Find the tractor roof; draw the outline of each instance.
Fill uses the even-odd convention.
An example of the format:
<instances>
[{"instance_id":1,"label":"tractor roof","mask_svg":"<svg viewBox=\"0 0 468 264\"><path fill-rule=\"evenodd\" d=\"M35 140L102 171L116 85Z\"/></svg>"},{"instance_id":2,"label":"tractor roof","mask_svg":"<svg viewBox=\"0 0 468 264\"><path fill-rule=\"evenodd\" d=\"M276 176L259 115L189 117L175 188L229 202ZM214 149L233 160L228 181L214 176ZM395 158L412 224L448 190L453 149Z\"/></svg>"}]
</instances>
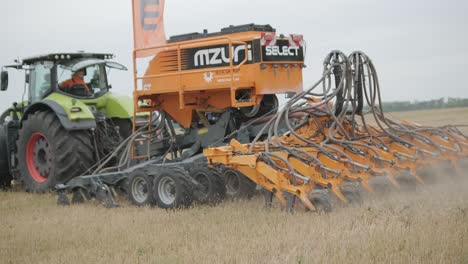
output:
<instances>
[{"instance_id":1,"label":"tractor roof","mask_svg":"<svg viewBox=\"0 0 468 264\"><path fill-rule=\"evenodd\" d=\"M93 65L104 65L107 67L116 69L121 70L127 70L127 68L123 65L113 61L101 59L97 59L93 58L82 58L73 60L73 59L68 60L60 61L60 64L64 66L63 67L68 69L72 71L76 71Z\"/></svg>"},{"instance_id":2,"label":"tractor roof","mask_svg":"<svg viewBox=\"0 0 468 264\"><path fill-rule=\"evenodd\" d=\"M24 58L23 60L23 64L28 65L36 63L34 62L47 61L52 61L57 62L55 61L73 60L89 58L100 59L109 59L113 58L113 54L103 53L92 53L76 52L74 53L54 53L36 56Z\"/></svg>"}]
</instances>

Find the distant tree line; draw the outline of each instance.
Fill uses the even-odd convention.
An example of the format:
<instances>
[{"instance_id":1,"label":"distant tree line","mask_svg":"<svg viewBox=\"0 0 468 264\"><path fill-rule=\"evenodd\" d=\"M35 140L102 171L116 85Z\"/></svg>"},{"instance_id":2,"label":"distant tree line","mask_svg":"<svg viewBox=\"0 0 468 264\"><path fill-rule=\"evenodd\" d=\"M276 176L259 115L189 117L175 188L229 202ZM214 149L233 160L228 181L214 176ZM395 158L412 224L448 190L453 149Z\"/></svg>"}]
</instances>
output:
<instances>
[{"instance_id":1,"label":"distant tree line","mask_svg":"<svg viewBox=\"0 0 468 264\"><path fill-rule=\"evenodd\" d=\"M465 99L461 98L452 98L443 98L426 101L405 101L383 102L382 104L384 111L387 112L410 111L415 110L438 109L447 108L464 107L468 107L468 98Z\"/></svg>"}]
</instances>

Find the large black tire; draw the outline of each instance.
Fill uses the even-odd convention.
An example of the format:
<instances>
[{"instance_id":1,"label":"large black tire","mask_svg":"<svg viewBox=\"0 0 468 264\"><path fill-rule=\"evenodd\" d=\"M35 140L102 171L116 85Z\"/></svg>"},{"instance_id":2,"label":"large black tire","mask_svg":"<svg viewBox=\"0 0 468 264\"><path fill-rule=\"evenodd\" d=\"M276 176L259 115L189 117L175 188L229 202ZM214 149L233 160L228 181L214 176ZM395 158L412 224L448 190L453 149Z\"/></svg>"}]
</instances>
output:
<instances>
[{"instance_id":1,"label":"large black tire","mask_svg":"<svg viewBox=\"0 0 468 264\"><path fill-rule=\"evenodd\" d=\"M150 206L155 205L155 200L152 192L153 188L153 177L150 177L147 172L143 169L139 169L132 172L129 177L127 190L129 199L132 204L139 206Z\"/></svg>"},{"instance_id":2,"label":"large black tire","mask_svg":"<svg viewBox=\"0 0 468 264\"><path fill-rule=\"evenodd\" d=\"M309 201L315 206L317 212L320 213L328 213L332 211L332 207L331 200L330 196L327 190L315 190L308 194Z\"/></svg>"},{"instance_id":3,"label":"large black tire","mask_svg":"<svg viewBox=\"0 0 468 264\"><path fill-rule=\"evenodd\" d=\"M223 173L226 189L226 195L232 199L246 199L244 198L250 199L254 194L256 188L256 184L244 175L236 170L230 169L226 169Z\"/></svg>"},{"instance_id":4,"label":"large black tire","mask_svg":"<svg viewBox=\"0 0 468 264\"><path fill-rule=\"evenodd\" d=\"M362 204L363 200L361 194L361 188L359 183L357 182L344 182L340 187L341 191L348 201L349 204L353 206L358 206Z\"/></svg>"},{"instance_id":5,"label":"large black tire","mask_svg":"<svg viewBox=\"0 0 468 264\"><path fill-rule=\"evenodd\" d=\"M132 121L129 119L114 118L110 120L114 125L119 127L119 133L123 140L127 139L131 134L132 136Z\"/></svg>"},{"instance_id":6,"label":"large black tire","mask_svg":"<svg viewBox=\"0 0 468 264\"><path fill-rule=\"evenodd\" d=\"M7 116L8 116L9 113L7 112L5 112L1 114L0 117L0 124L4 124Z\"/></svg>"},{"instance_id":7,"label":"large black tire","mask_svg":"<svg viewBox=\"0 0 468 264\"><path fill-rule=\"evenodd\" d=\"M362 205L363 201L362 194L361 196L361 192L357 191L343 191L343 195L345 196L348 201L349 205L354 206L358 206Z\"/></svg>"},{"instance_id":8,"label":"large black tire","mask_svg":"<svg viewBox=\"0 0 468 264\"><path fill-rule=\"evenodd\" d=\"M154 177L153 188L153 197L157 206L164 209L168 209L185 208L191 206L193 199L193 191L194 187L192 182L190 181L190 177L184 169L176 166L160 166L158 167L154 167L149 173Z\"/></svg>"},{"instance_id":9,"label":"large black tire","mask_svg":"<svg viewBox=\"0 0 468 264\"><path fill-rule=\"evenodd\" d=\"M375 191L377 193L380 195L389 194L394 188L388 178L389 177L383 176L375 176L371 178L368 183Z\"/></svg>"},{"instance_id":10,"label":"large black tire","mask_svg":"<svg viewBox=\"0 0 468 264\"><path fill-rule=\"evenodd\" d=\"M208 167L204 163L202 164L196 164L189 169L189 175L196 181L200 184L200 188L194 192L194 196L197 201L201 203L216 204L221 202L225 199L226 193L226 189L223 177L216 171Z\"/></svg>"},{"instance_id":11,"label":"large black tire","mask_svg":"<svg viewBox=\"0 0 468 264\"><path fill-rule=\"evenodd\" d=\"M416 179L411 173L404 172L397 175L396 179L400 185L400 189L399 190L403 192L413 192L417 190L418 188L418 183Z\"/></svg>"},{"instance_id":12,"label":"large black tire","mask_svg":"<svg viewBox=\"0 0 468 264\"><path fill-rule=\"evenodd\" d=\"M0 115L0 125L3 125L5 122L7 117L11 115L11 113L12 109L10 108L9 108Z\"/></svg>"},{"instance_id":13,"label":"large black tire","mask_svg":"<svg viewBox=\"0 0 468 264\"><path fill-rule=\"evenodd\" d=\"M50 190L58 183L63 183L72 178L79 175L91 167L94 163L94 148L92 142L92 134L88 131L68 131L63 128L55 113L47 111L39 111L30 115L23 123L18 135L17 145L18 153L19 170L20 174L19 178L22 182L26 191L37 192L42 192Z\"/></svg>"},{"instance_id":14,"label":"large black tire","mask_svg":"<svg viewBox=\"0 0 468 264\"><path fill-rule=\"evenodd\" d=\"M0 189L7 188L11 186L12 177L10 173L9 168L8 157L9 157L7 148L6 141L5 129L3 125L0 125Z\"/></svg>"}]
</instances>

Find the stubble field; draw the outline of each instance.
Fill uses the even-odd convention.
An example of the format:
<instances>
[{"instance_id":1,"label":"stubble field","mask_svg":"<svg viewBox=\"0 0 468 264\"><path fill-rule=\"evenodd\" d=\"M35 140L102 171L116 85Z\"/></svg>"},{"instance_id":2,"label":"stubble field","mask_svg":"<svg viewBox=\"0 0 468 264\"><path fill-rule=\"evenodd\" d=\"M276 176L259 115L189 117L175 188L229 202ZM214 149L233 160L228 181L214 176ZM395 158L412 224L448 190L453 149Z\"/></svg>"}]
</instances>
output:
<instances>
[{"instance_id":1,"label":"stubble field","mask_svg":"<svg viewBox=\"0 0 468 264\"><path fill-rule=\"evenodd\" d=\"M261 195L247 201L227 201L217 206L196 206L187 210L169 211L153 208L135 208L121 199L121 208L107 209L92 203L63 208L56 205L56 196L52 194L31 194L18 191L0 192L0 263L383 263L468 263L468 171L459 177L446 174L438 175L438 182L409 191L394 191L388 194L376 196L365 196L361 206L337 207L329 214L306 213L301 210L292 215L281 212L278 206L268 211L262 210L263 201ZM390 114L395 117L430 125L455 124L468 124L468 108L422 111ZM468 134L468 128L463 131Z\"/></svg>"}]
</instances>

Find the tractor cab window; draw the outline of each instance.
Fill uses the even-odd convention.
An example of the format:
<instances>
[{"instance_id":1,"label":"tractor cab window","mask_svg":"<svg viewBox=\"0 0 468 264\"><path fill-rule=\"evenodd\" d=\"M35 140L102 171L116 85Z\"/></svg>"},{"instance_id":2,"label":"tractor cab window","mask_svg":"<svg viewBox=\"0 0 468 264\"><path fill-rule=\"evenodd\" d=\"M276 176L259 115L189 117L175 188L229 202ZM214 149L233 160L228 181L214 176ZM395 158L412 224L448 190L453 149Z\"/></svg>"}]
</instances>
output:
<instances>
[{"instance_id":1,"label":"tractor cab window","mask_svg":"<svg viewBox=\"0 0 468 264\"><path fill-rule=\"evenodd\" d=\"M30 77L29 84L30 82L29 91L30 102L35 102L43 99L46 94L50 91L51 87L51 71L53 64L49 62L42 62L34 65L33 66L30 71Z\"/></svg>"},{"instance_id":2,"label":"tractor cab window","mask_svg":"<svg viewBox=\"0 0 468 264\"><path fill-rule=\"evenodd\" d=\"M108 91L108 87L107 84L105 66L102 64L95 64L87 67L79 68L70 67L69 65L58 65L57 70L57 78L58 88L62 91L78 97L97 97Z\"/></svg>"}]
</instances>

